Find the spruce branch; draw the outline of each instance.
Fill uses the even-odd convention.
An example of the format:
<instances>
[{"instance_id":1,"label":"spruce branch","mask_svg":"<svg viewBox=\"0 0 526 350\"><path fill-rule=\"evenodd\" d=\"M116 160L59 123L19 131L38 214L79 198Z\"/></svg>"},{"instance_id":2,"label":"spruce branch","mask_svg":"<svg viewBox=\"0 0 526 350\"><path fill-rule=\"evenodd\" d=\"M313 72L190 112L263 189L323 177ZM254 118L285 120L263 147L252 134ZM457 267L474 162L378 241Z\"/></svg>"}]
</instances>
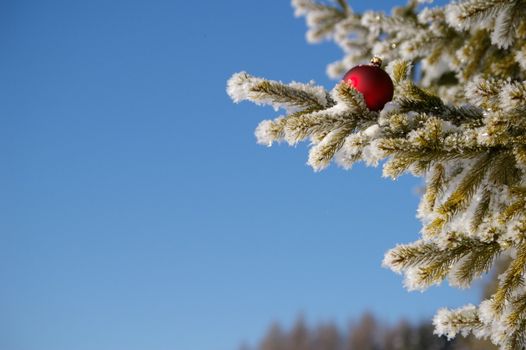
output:
<instances>
[{"instance_id":1,"label":"spruce branch","mask_svg":"<svg viewBox=\"0 0 526 350\"><path fill-rule=\"evenodd\" d=\"M288 86L279 83L268 81L263 81L251 87L251 94L255 100L271 99L275 102L299 107L302 108L321 108L325 104L321 104L317 97L303 90Z\"/></svg>"},{"instance_id":2,"label":"spruce branch","mask_svg":"<svg viewBox=\"0 0 526 350\"><path fill-rule=\"evenodd\" d=\"M487 186L482 189L479 201L476 206L471 219L471 231L475 231L479 228L481 224L488 215L490 209L491 193Z\"/></svg>"},{"instance_id":3,"label":"spruce branch","mask_svg":"<svg viewBox=\"0 0 526 350\"><path fill-rule=\"evenodd\" d=\"M261 122L256 129L255 133L258 143L267 146L271 146L273 142L278 142L285 139L290 144L294 144L304 139L308 135L308 131L303 135L298 136L297 139L291 136L290 125L294 123L295 120L305 118L305 116L320 110L319 108L309 108L304 110L289 114L289 115L279 117L273 120L266 120Z\"/></svg>"},{"instance_id":4,"label":"spruce branch","mask_svg":"<svg viewBox=\"0 0 526 350\"><path fill-rule=\"evenodd\" d=\"M438 208L437 212L446 217L451 217L466 207L480 185L492 164L492 156L489 152L480 156L452 193L442 205Z\"/></svg>"},{"instance_id":5,"label":"spruce branch","mask_svg":"<svg viewBox=\"0 0 526 350\"><path fill-rule=\"evenodd\" d=\"M423 203L425 203L426 210L429 212L435 208L435 204L438 198L443 191L443 187L445 179L445 169L442 163L437 163L431 171L431 173L423 198Z\"/></svg>"},{"instance_id":6,"label":"spruce branch","mask_svg":"<svg viewBox=\"0 0 526 350\"><path fill-rule=\"evenodd\" d=\"M417 267L423 264L428 264L434 261L440 253L440 249L436 243L418 241L410 244L400 244L390 250L386 253L382 264L383 266L391 269L396 272L401 272L409 268Z\"/></svg>"},{"instance_id":7,"label":"spruce branch","mask_svg":"<svg viewBox=\"0 0 526 350\"><path fill-rule=\"evenodd\" d=\"M524 214L524 213L526 209L526 196L522 193L519 198L506 207L501 213L499 217L499 220L502 225L506 224L506 223L519 215Z\"/></svg>"},{"instance_id":8,"label":"spruce branch","mask_svg":"<svg viewBox=\"0 0 526 350\"><path fill-rule=\"evenodd\" d=\"M454 265L462 261L461 265L455 277L460 283L464 284L468 281L470 282L475 276L487 271L499 249L498 244L494 243L485 243L475 239L470 239L465 237L458 241L454 245L435 254L431 263L419 266L417 270L417 284L422 287L426 287L444 280L448 274L454 267ZM468 259L461 261L464 257L468 257Z\"/></svg>"},{"instance_id":9,"label":"spruce branch","mask_svg":"<svg viewBox=\"0 0 526 350\"><path fill-rule=\"evenodd\" d=\"M521 332L522 334L524 330L519 328L521 327L517 327L517 324L521 324L522 322L526 321L526 293L523 293L513 299L511 303L512 307L512 312L508 315L507 320L508 326L512 328L518 328L517 331L519 337Z\"/></svg>"},{"instance_id":10,"label":"spruce branch","mask_svg":"<svg viewBox=\"0 0 526 350\"><path fill-rule=\"evenodd\" d=\"M384 265L405 275L405 284L410 289L424 289L447 278L454 286L467 287L477 278L488 272L500 256L511 256L510 262L493 296L476 307L471 305L455 310L440 309L435 318L435 333L451 337L472 332L478 337L489 338L502 349L514 350L526 344L526 287L523 282L526 271L526 117L526 0L468 0L423 10L416 0L410 0L406 6L395 8L390 15L373 11L356 13L343 1L292 0L297 16L307 17L307 39L313 43L327 39L335 42L343 51L343 59L328 65L328 75L336 79L353 66L368 61L374 54L383 58L395 87L394 99L379 112L369 112L360 93L344 83L338 83L329 91L313 84L285 83L254 77L244 72L234 75L228 82L228 93L235 102L246 100L287 110L284 116L261 122L256 131L258 142L267 145L283 140L293 145L306 139L311 143L308 163L317 171L327 167L333 159L347 170L358 160L374 166L383 161L383 175L395 178L406 172L425 177L426 186L418 211L423 226L421 239L408 245L400 245L386 253Z\"/></svg>"},{"instance_id":11,"label":"spruce branch","mask_svg":"<svg viewBox=\"0 0 526 350\"><path fill-rule=\"evenodd\" d=\"M503 311L506 301L510 301L510 299L514 290L523 285L524 281L524 275L526 267L526 242L522 242L517 248L517 256L514 258L505 272L500 282L497 290L492 299L492 307L497 315Z\"/></svg>"},{"instance_id":12,"label":"spruce branch","mask_svg":"<svg viewBox=\"0 0 526 350\"><path fill-rule=\"evenodd\" d=\"M465 258L460 261L459 266L454 269L454 273L450 279L454 285L466 288L471 284L474 279L489 271L501 250L500 245L496 242L485 243L477 242L472 245L469 253Z\"/></svg>"},{"instance_id":13,"label":"spruce branch","mask_svg":"<svg viewBox=\"0 0 526 350\"><path fill-rule=\"evenodd\" d=\"M334 129L345 127L351 131L356 126L358 117L352 114L346 112L336 113L331 113L326 110L317 111L302 113L298 113L289 118L287 118L284 124L284 138L291 146L312 136L315 140L321 140Z\"/></svg>"},{"instance_id":14,"label":"spruce branch","mask_svg":"<svg viewBox=\"0 0 526 350\"><path fill-rule=\"evenodd\" d=\"M327 166L334 156L336 152L340 150L343 145L345 138L353 131L353 124L347 124L332 131L325 136L320 143L311 148L309 155L308 164L312 166L315 171L321 170Z\"/></svg>"},{"instance_id":15,"label":"spruce branch","mask_svg":"<svg viewBox=\"0 0 526 350\"><path fill-rule=\"evenodd\" d=\"M310 84L293 83L287 84L277 81L266 80L252 76L245 72L240 72L232 76L227 83L227 92L234 102L238 103L244 100L248 100L260 105L272 105L276 110L280 108L293 111L298 109L313 108L319 109L335 105L323 87L317 86Z\"/></svg>"},{"instance_id":16,"label":"spruce branch","mask_svg":"<svg viewBox=\"0 0 526 350\"><path fill-rule=\"evenodd\" d=\"M362 114L366 118L372 120L377 120L377 114L369 111L365 104L364 98L358 91L351 87L345 82L340 82L342 83L337 84L335 90L337 101L341 101L348 109L356 113Z\"/></svg>"},{"instance_id":17,"label":"spruce branch","mask_svg":"<svg viewBox=\"0 0 526 350\"><path fill-rule=\"evenodd\" d=\"M516 350L518 349L523 350L526 345L526 336L523 329L526 329L526 320L522 318L517 318L517 321L507 339L505 339L504 348L506 350Z\"/></svg>"},{"instance_id":18,"label":"spruce branch","mask_svg":"<svg viewBox=\"0 0 526 350\"><path fill-rule=\"evenodd\" d=\"M449 339L455 338L457 334L461 334L467 336L468 334L484 327L479 317L479 313L476 307L472 305L467 305L461 308L452 310L445 308L439 310L433 320L433 324L435 327L434 333L440 336L445 336Z\"/></svg>"},{"instance_id":19,"label":"spruce branch","mask_svg":"<svg viewBox=\"0 0 526 350\"><path fill-rule=\"evenodd\" d=\"M494 109L498 106L499 102L499 95L505 83L505 81L493 79L485 79L479 76L470 81L466 83L465 92L467 98L472 104L477 105L484 109Z\"/></svg>"},{"instance_id":20,"label":"spruce branch","mask_svg":"<svg viewBox=\"0 0 526 350\"><path fill-rule=\"evenodd\" d=\"M446 8L446 17L451 26L466 30L477 24L484 23L498 15L500 11L508 5L510 1L504 0L469 0L458 3L449 4Z\"/></svg>"}]
</instances>

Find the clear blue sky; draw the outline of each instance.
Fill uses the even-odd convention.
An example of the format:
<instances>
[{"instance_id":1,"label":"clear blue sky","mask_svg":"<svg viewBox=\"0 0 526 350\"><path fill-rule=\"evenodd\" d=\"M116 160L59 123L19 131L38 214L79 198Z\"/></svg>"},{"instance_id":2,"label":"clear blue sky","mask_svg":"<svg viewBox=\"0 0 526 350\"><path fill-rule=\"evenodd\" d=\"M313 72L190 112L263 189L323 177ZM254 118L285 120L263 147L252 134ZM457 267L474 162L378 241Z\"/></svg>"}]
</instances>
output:
<instances>
[{"instance_id":1,"label":"clear blue sky","mask_svg":"<svg viewBox=\"0 0 526 350\"><path fill-rule=\"evenodd\" d=\"M384 251L398 243L416 240L420 225L414 217L418 199L413 190L420 181L407 175L394 182L382 178L380 169L357 167L350 172L334 167L317 174L306 166L307 148L279 146L269 149L256 145L253 130L260 120L275 116L274 110L245 103L234 106L225 93L226 80L239 69L274 79L305 81L313 79L329 88L334 84L325 77L325 64L341 57L338 49L330 44L311 46L304 41L305 23L293 17L289 1L185 1L153 0L31 1L3 1L0 6L0 157L2 168L0 175L0 350L236 350L241 341L255 342L273 319L289 325L302 310L310 323L333 319L341 324L369 309L388 320L429 318L440 305L457 306L478 299L478 291L455 291L442 286L422 294L405 292L400 276L380 267ZM397 1L352 2L355 9L390 7Z\"/></svg>"}]
</instances>

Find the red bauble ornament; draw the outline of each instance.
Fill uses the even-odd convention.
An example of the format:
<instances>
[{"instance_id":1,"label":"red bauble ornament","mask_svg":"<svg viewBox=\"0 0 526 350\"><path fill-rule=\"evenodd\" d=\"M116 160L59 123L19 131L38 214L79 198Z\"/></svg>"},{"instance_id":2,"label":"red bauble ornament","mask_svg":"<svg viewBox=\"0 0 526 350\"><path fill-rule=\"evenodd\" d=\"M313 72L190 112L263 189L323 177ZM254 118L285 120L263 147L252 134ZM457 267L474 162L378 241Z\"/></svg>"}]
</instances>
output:
<instances>
[{"instance_id":1,"label":"red bauble ornament","mask_svg":"<svg viewBox=\"0 0 526 350\"><path fill-rule=\"evenodd\" d=\"M374 57L369 65L360 65L353 68L348 71L343 78L346 83L361 93L364 97L365 102L368 108L373 111L378 111L382 109L386 103L392 100L394 89L393 83L389 75L384 70L380 68L382 62L380 58Z\"/></svg>"}]
</instances>

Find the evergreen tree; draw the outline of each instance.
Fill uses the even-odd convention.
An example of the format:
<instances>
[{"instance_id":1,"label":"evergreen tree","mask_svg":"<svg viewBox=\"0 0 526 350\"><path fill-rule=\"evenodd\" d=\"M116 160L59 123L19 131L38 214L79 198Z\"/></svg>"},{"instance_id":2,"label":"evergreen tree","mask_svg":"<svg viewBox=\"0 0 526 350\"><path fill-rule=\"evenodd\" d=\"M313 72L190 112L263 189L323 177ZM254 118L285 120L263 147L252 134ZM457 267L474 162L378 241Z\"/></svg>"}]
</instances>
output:
<instances>
[{"instance_id":1,"label":"evergreen tree","mask_svg":"<svg viewBox=\"0 0 526 350\"><path fill-rule=\"evenodd\" d=\"M351 322L349 327L346 331L342 331L332 323L322 324L311 326L307 325L302 317L298 318L295 324L289 329L285 329L275 322L271 325L259 345L253 348L245 344L239 349L268 350L297 350L298 329L301 329L302 348L308 350L495 350L494 346L490 343L480 341L471 336L448 341L445 336L439 337L432 335L433 325L428 322L413 324L403 320L392 326L378 321L371 313L365 313L356 322Z\"/></svg>"},{"instance_id":2,"label":"evergreen tree","mask_svg":"<svg viewBox=\"0 0 526 350\"><path fill-rule=\"evenodd\" d=\"M410 0L407 5L393 9L392 15L371 11L361 14L354 12L344 0L332 1L292 0L296 15L306 17L308 26L307 39L314 43L328 38L343 48L344 58L327 66L329 77L339 77L350 68L377 55L387 63L387 70L394 83L394 98L380 111L370 110L363 95L346 82L339 82L330 92L315 84L285 83L255 77L245 72L237 73L228 81L227 90L234 102L246 100L284 110L285 114L273 120L264 121L255 129L258 143L270 146L274 142L284 141L292 145L304 140L312 142L308 162L317 172L333 161L348 169L358 160L376 166L383 160L383 174L394 179L405 172L424 177L426 186L418 211L423 226L421 238L413 243L400 245L387 252L383 265L405 275L405 285L410 290L423 290L446 279L454 286L465 288L491 268L500 256L508 259L495 291L477 306L470 305L454 310L440 309L434 319L435 333L453 338L458 334L488 338L502 349L519 349L526 346L526 288L524 284L526 265L526 55L526 0L467 0L440 7L424 8L429 0Z\"/></svg>"},{"instance_id":3,"label":"evergreen tree","mask_svg":"<svg viewBox=\"0 0 526 350\"><path fill-rule=\"evenodd\" d=\"M260 350L287 350L287 345L285 339L284 333L281 328L279 324L273 323L269 329L266 336L259 347Z\"/></svg>"},{"instance_id":4,"label":"evergreen tree","mask_svg":"<svg viewBox=\"0 0 526 350\"><path fill-rule=\"evenodd\" d=\"M331 323L326 324L320 324L315 331L314 338L312 344L312 349L337 350L343 350L341 347L342 340L338 329L335 324Z\"/></svg>"},{"instance_id":5,"label":"evergreen tree","mask_svg":"<svg viewBox=\"0 0 526 350\"><path fill-rule=\"evenodd\" d=\"M294 350L310 350L311 339L309 331L303 317L299 317L297 321L290 333L288 340L288 345L287 349Z\"/></svg>"}]
</instances>

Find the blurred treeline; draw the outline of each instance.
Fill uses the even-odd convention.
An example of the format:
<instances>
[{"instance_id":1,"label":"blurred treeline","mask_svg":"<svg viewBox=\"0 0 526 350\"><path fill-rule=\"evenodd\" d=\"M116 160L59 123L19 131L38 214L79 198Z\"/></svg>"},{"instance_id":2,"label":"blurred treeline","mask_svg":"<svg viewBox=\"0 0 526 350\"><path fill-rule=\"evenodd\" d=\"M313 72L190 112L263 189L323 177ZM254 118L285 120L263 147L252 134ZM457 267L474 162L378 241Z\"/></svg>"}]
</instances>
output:
<instances>
[{"instance_id":1,"label":"blurred treeline","mask_svg":"<svg viewBox=\"0 0 526 350\"><path fill-rule=\"evenodd\" d=\"M295 323L290 329L286 329L277 323L272 324L263 338L256 346L243 345L239 350L447 350L497 350L490 342L478 340L471 336L466 338L458 336L454 341L449 341L444 337L438 337L433 334L433 326L429 323L425 322L413 324L403 320L394 325L385 325L369 313L365 313L359 320L350 323L348 329L342 330L333 323L327 323L310 326L306 323L303 317L299 317Z\"/></svg>"},{"instance_id":2,"label":"blurred treeline","mask_svg":"<svg viewBox=\"0 0 526 350\"><path fill-rule=\"evenodd\" d=\"M450 342L444 337L439 337L433 334L434 327L429 321L417 323L412 323L402 320L396 324L390 325L380 321L372 313L366 313L358 320L350 323L347 329L341 329L332 322L309 326L301 315L292 327L287 329L276 322L271 325L262 340L256 345L242 345L239 350L499 350L490 341L477 339L471 335L467 337L458 336ZM482 288L482 299L487 299L495 292L497 284L497 276L503 272L507 262L503 260L496 264L496 267L487 279Z\"/></svg>"}]
</instances>

